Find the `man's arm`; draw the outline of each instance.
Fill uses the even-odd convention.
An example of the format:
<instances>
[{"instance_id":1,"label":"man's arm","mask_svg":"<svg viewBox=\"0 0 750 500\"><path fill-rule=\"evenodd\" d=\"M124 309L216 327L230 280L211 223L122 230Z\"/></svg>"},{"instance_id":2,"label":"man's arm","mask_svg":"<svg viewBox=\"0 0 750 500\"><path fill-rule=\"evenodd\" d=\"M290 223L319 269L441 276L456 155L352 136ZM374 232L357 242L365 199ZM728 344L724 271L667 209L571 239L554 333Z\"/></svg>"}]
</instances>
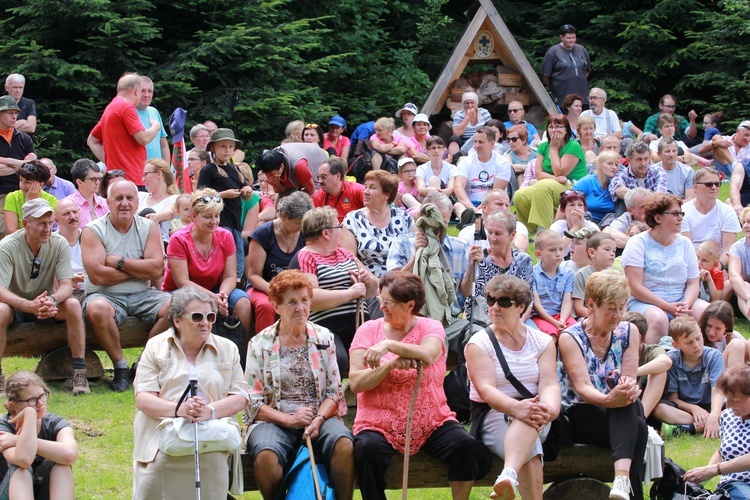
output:
<instances>
[{"instance_id":1,"label":"man's arm","mask_svg":"<svg viewBox=\"0 0 750 500\"><path fill-rule=\"evenodd\" d=\"M125 258L125 262L120 272L126 273L129 277L144 280L155 280L161 278L164 273L164 256L161 236L160 225L152 222L149 232L142 259ZM116 255L107 255L105 259L105 265L112 267L116 269L117 263L121 257Z\"/></svg>"},{"instance_id":2,"label":"man's arm","mask_svg":"<svg viewBox=\"0 0 750 500\"><path fill-rule=\"evenodd\" d=\"M163 137L160 142L162 159L168 163L172 162L171 161L171 153L167 139Z\"/></svg>"},{"instance_id":3,"label":"man's arm","mask_svg":"<svg viewBox=\"0 0 750 500\"><path fill-rule=\"evenodd\" d=\"M133 138L141 145L145 146L151 142L161 130L161 126L157 120L150 120L151 126L147 129L138 131L132 134Z\"/></svg>"},{"instance_id":4,"label":"man's arm","mask_svg":"<svg viewBox=\"0 0 750 500\"><path fill-rule=\"evenodd\" d=\"M743 165L737 161L733 166L730 182L730 200L732 208L738 213L742 210L743 206L742 207L740 191L744 180L745 173Z\"/></svg>"},{"instance_id":5,"label":"man's arm","mask_svg":"<svg viewBox=\"0 0 750 500\"><path fill-rule=\"evenodd\" d=\"M455 181L454 194L456 198L457 202L462 203L466 208L474 206L468 197L466 191L467 177L461 175L455 176Z\"/></svg>"},{"instance_id":6,"label":"man's arm","mask_svg":"<svg viewBox=\"0 0 750 500\"><path fill-rule=\"evenodd\" d=\"M119 284L128 280L132 277L124 272L116 269L116 266L112 267L106 265L105 262L107 256L104 245L90 228L84 227L81 234L81 252L84 267L88 277L92 284L98 286L111 286Z\"/></svg>"},{"instance_id":7,"label":"man's arm","mask_svg":"<svg viewBox=\"0 0 750 500\"><path fill-rule=\"evenodd\" d=\"M100 161L104 162L105 160L104 147L102 142L96 137L90 134L87 139L87 144L92 152Z\"/></svg>"},{"instance_id":8,"label":"man's arm","mask_svg":"<svg viewBox=\"0 0 750 500\"><path fill-rule=\"evenodd\" d=\"M33 306L35 302L23 298L9 291L8 287L0 286L0 301L19 311L36 314L36 310Z\"/></svg>"},{"instance_id":9,"label":"man's arm","mask_svg":"<svg viewBox=\"0 0 750 500\"><path fill-rule=\"evenodd\" d=\"M15 125L15 129L28 134L32 134L35 133L37 122L36 116L30 115L25 119L21 120L17 120Z\"/></svg>"}]
</instances>

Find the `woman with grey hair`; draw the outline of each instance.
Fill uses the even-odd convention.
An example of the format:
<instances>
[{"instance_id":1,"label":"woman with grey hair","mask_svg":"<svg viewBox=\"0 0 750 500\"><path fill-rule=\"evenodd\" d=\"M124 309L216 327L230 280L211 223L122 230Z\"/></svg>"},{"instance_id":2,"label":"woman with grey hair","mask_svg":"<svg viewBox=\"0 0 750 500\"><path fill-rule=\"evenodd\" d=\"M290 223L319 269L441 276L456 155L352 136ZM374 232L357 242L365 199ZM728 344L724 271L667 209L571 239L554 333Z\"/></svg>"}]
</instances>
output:
<instances>
[{"instance_id":1,"label":"woman with grey hair","mask_svg":"<svg viewBox=\"0 0 750 500\"><path fill-rule=\"evenodd\" d=\"M302 231L306 244L291 261L290 268L301 270L313 286L310 321L329 329L334 335L339 368L344 378L348 373L349 358L348 351L355 332L356 299L375 296L378 285L377 279L346 249L340 246L342 227L339 223L336 210L327 206L314 209L306 213L302 221Z\"/></svg>"},{"instance_id":2,"label":"woman with grey hair","mask_svg":"<svg viewBox=\"0 0 750 500\"><path fill-rule=\"evenodd\" d=\"M249 294L255 313L255 331L260 331L274 323L275 313L267 294L270 280L282 271L288 268L291 260L299 250L305 246L305 238L300 233L302 225L302 217L313 208L311 197L300 190L278 200L277 218L261 225L252 234L246 264L248 282L253 286Z\"/></svg>"},{"instance_id":3,"label":"woman with grey hair","mask_svg":"<svg viewBox=\"0 0 750 500\"><path fill-rule=\"evenodd\" d=\"M157 427L164 418L183 418L192 423L233 416L245 408L249 400L247 386L240 365L239 353L234 343L211 333L211 327L216 318L216 303L208 293L189 285L174 292L168 312L171 328L149 340L141 356L134 384L137 411L134 423L134 468L133 499L184 499L195 495L195 481L194 460L192 456L176 457L165 454L159 448ZM219 500L226 499L228 487L228 451L200 453L201 474L205 479L201 488L201 498ZM197 379L197 394L179 404L183 392L192 378Z\"/></svg>"},{"instance_id":4,"label":"woman with grey hair","mask_svg":"<svg viewBox=\"0 0 750 500\"><path fill-rule=\"evenodd\" d=\"M197 124L190 129L190 140L194 145L194 149L189 152L198 151L206 151L208 143L210 140L211 131L203 124Z\"/></svg>"},{"instance_id":5,"label":"woman with grey hair","mask_svg":"<svg viewBox=\"0 0 750 500\"><path fill-rule=\"evenodd\" d=\"M465 274L459 289L460 293L466 297L472 296L472 285L474 296L483 296L485 292L485 284L495 276L506 274L518 277L533 287L533 264L530 256L511 246L516 230L516 217L512 214L502 210L498 210L489 214L485 219L485 229L489 246L487 256L480 245L472 246L469 256L469 268ZM472 301L466 300L466 316L471 315ZM480 315L486 318L486 311L480 311ZM474 284L475 266L477 279Z\"/></svg>"}]
</instances>

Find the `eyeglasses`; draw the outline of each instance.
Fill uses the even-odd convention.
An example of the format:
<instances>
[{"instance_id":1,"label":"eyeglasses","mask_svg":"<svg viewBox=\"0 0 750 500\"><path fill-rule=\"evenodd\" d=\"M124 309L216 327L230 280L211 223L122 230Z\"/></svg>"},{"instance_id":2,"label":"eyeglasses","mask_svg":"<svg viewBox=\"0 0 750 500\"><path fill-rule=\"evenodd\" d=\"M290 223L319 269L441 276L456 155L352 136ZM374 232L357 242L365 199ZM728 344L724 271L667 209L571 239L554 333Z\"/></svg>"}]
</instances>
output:
<instances>
[{"instance_id":1,"label":"eyeglasses","mask_svg":"<svg viewBox=\"0 0 750 500\"><path fill-rule=\"evenodd\" d=\"M519 112L523 110L524 109L520 108L518 109L508 109L507 113L515 113Z\"/></svg>"},{"instance_id":2,"label":"eyeglasses","mask_svg":"<svg viewBox=\"0 0 750 500\"><path fill-rule=\"evenodd\" d=\"M704 128L705 127L713 125L713 122L704 121L703 124Z\"/></svg>"},{"instance_id":3,"label":"eyeglasses","mask_svg":"<svg viewBox=\"0 0 750 500\"><path fill-rule=\"evenodd\" d=\"M514 143L519 140L520 140L520 137L507 137L507 140L510 142Z\"/></svg>"},{"instance_id":4,"label":"eyeglasses","mask_svg":"<svg viewBox=\"0 0 750 500\"><path fill-rule=\"evenodd\" d=\"M186 313L183 317L190 319L193 324L197 324L201 323L205 321L210 324L213 324L217 318L217 314L214 312L203 313L199 312Z\"/></svg>"},{"instance_id":5,"label":"eyeglasses","mask_svg":"<svg viewBox=\"0 0 750 500\"><path fill-rule=\"evenodd\" d=\"M585 194L582 192L578 190L574 189L569 189L561 194L560 197L561 199L569 197L575 197L573 196L585 198Z\"/></svg>"},{"instance_id":6,"label":"eyeglasses","mask_svg":"<svg viewBox=\"0 0 750 500\"><path fill-rule=\"evenodd\" d=\"M672 109L676 108L676 105L674 104L662 104L662 107L670 109Z\"/></svg>"},{"instance_id":7,"label":"eyeglasses","mask_svg":"<svg viewBox=\"0 0 750 500\"><path fill-rule=\"evenodd\" d=\"M593 100L604 99L604 97L600 96L589 96L588 98L589 100Z\"/></svg>"},{"instance_id":8,"label":"eyeglasses","mask_svg":"<svg viewBox=\"0 0 750 500\"><path fill-rule=\"evenodd\" d=\"M685 216L685 212L683 211L665 211L661 213L665 215L671 215L679 217L683 217Z\"/></svg>"},{"instance_id":9,"label":"eyeglasses","mask_svg":"<svg viewBox=\"0 0 750 500\"><path fill-rule=\"evenodd\" d=\"M306 124L305 127L307 129L312 128L310 129L314 129L318 128L318 125L313 123L314 124Z\"/></svg>"},{"instance_id":10,"label":"eyeglasses","mask_svg":"<svg viewBox=\"0 0 750 500\"><path fill-rule=\"evenodd\" d=\"M148 174L160 173L157 171L144 171L142 176L145 178Z\"/></svg>"},{"instance_id":11,"label":"eyeglasses","mask_svg":"<svg viewBox=\"0 0 750 500\"><path fill-rule=\"evenodd\" d=\"M437 145L437 146L428 147L427 149L430 151L439 151L444 149L444 146Z\"/></svg>"},{"instance_id":12,"label":"eyeglasses","mask_svg":"<svg viewBox=\"0 0 750 500\"><path fill-rule=\"evenodd\" d=\"M208 204L212 202L220 203L222 200L221 196L217 195L213 196L209 196L205 195L206 196L202 196L197 200L204 202L202 203Z\"/></svg>"},{"instance_id":13,"label":"eyeglasses","mask_svg":"<svg viewBox=\"0 0 750 500\"><path fill-rule=\"evenodd\" d=\"M328 178L332 176L332 174L319 174L318 177L319 181L324 181ZM264 181L259 181L262 182L266 182Z\"/></svg>"},{"instance_id":14,"label":"eyeglasses","mask_svg":"<svg viewBox=\"0 0 750 500\"><path fill-rule=\"evenodd\" d=\"M95 184L101 183L103 176L100 176L96 177L87 177L83 180L86 180L90 181Z\"/></svg>"},{"instance_id":15,"label":"eyeglasses","mask_svg":"<svg viewBox=\"0 0 750 500\"><path fill-rule=\"evenodd\" d=\"M36 279L39 277L41 266L41 262L39 258L35 257L31 262L31 269L29 279Z\"/></svg>"},{"instance_id":16,"label":"eyeglasses","mask_svg":"<svg viewBox=\"0 0 750 500\"><path fill-rule=\"evenodd\" d=\"M194 157L188 157L187 161L189 162L192 161L200 161L200 158Z\"/></svg>"},{"instance_id":17,"label":"eyeglasses","mask_svg":"<svg viewBox=\"0 0 750 500\"><path fill-rule=\"evenodd\" d=\"M403 170L403 173L406 174L414 174L416 173L416 169L409 169L407 170Z\"/></svg>"},{"instance_id":18,"label":"eyeglasses","mask_svg":"<svg viewBox=\"0 0 750 500\"><path fill-rule=\"evenodd\" d=\"M509 308L517 302L510 297L505 296L501 297L495 297L487 293L486 298L487 303L489 307L490 307L496 304L501 308Z\"/></svg>"},{"instance_id":19,"label":"eyeglasses","mask_svg":"<svg viewBox=\"0 0 750 500\"><path fill-rule=\"evenodd\" d=\"M695 184L698 184L706 186L708 188L718 188L721 186L721 182L717 181L718 182L695 182Z\"/></svg>"},{"instance_id":20,"label":"eyeglasses","mask_svg":"<svg viewBox=\"0 0 750 500\"><path fill-rule=\"evenodd\" d=\"M331 226L324 228L327 229L342 229L343 227L343 225L339 225L337 226Z\"/></svg>"},{"instance_id":21,"label":"eyeglasses","mask_svg":"<svg viewBox=\"0 0 750 500\"><path fill-rule=\"evenodd\" d=\"M393 301L385 299L381 296L377 296L377 299L380 304L386 306L387 308L391 308L392 307L400 302Z\"/></svg>"},{"instance_id":22,"label":"eyeglasses","mask_svg":"<svg viewBox=\"0 0 750 500\"><path fill-rule=\"evenodd\" d=\"M34 397L29 398L25 400L18 400L17 403L26 403L27 405L32 407L37 406L39 402L46 403L50 393L48 391L44 391L40 396Z\"/></svg>"}]
</instances>

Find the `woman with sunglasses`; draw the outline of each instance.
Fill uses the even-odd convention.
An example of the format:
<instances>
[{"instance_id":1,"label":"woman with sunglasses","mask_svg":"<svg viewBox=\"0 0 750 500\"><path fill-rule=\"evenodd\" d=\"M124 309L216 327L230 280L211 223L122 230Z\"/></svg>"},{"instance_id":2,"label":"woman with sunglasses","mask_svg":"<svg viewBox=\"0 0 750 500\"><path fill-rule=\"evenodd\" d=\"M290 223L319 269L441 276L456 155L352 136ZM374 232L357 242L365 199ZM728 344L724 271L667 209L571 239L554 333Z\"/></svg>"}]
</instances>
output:
<instances>
[{"instance_id":1,"label":"woman with sunglasses","mask_svg":"<svg viewBox=\"0 0 750 500\"><path fill-rule=\"evenodd\" d=\"M680 314L688 314L698 320L709 303L698 298L699 290L699 271L696 253L690 240L680 234L681 223L685 214L682 210L682 200L673 194L654 193L645 206L644 219L650 230L630 238L624 249L621 262L632 291L627 310L639 312L647 318L649 329L643 341L647 344L657 344L660 338L668 334L669 320Z\"/></svg>"},{"instance_id":2,"label":"woman with sunglasses","mask_svg":"<svg viewBox=\"0 0 750 500\"><path fill-rule=\"evenodd\" d=\"M684 203L682 209L685 213L681 229L682 234L691 240L696 250L703 241L710 240L716 241L722 247L722 254L720 260L723 265L727 265L729 260L728 253L730 248L737 240L738 233L742 230L737 215L730 205L718 200L721 183L719 172L712 167L702 167L695 172L693 182L695 194L695 198Z\"/></svg>"},{"instance_id":3,"label":"woman with sunglasses","mask_svg":"<svg viewBox=\"0 0 750 500\"><path fill-rule=\"evenodd\" d=\"M246 377L250 392L250 403L243 415L243 420L248 427L247 452L252 460L256 483L264 499L284 498L279 491L286 467L293 462L300 446L304 446L307 436L311 439L315 453L327 468L334 487L337 499L352 499L355 477L352 435L341 419L347 410L336 360L336 344L333 334L327 329L308 321L313 297L313 288L308 278L300 271L288 270L282 272L271 281L268 292L272 304L280 319L251 339L248 347Z\"/></svg>"},{"instance_id":4,"label":"woman with sunglasses","mask_svg":"<svg viewBox=\"0 0 750 500\"><path fill-rule=\"evenodd\" d=\"M134 423L134 466L133 499L159 499L182 500L195 497L195 464L193 455L178 457L167 455L160 450L157 427L164 418L185 418L189 424L219 418L232 417L245 408L249 399L236 345L231 341L212 334L211 329L217 317L217 307L214 298L207 292L193 285L188 285L173 292L168 312L171 328L148 341L140 359L134 383L136 411ZM201 499L226 500L229 483L228 458L230 451L200 453ZM191 379L197 379L197 394L179 403Z\"/></svg>"},{"instance_id":5,"label":"woman with sunglasses","mask_svg":"<svg viewBox=\"0 0 750 500\"><path fill-rule=\"evenodd\" d=\"M424 283L417 275L390 270L380 279L379 300L384 317L363 323L356 333L350 349L350 387L357 395L357 411L353 427L358 484L364 500L385 500L385 475L393 454L405 454L405 436L411 398L416 386L418 362L422 365L422 378L413 414L410 454L422 449L446 466L446 473L454 499L467 500L479 471L476 442L456 419L448 405L443 387L446 365L445 331L440 321L418 316L425 301Z\"/></svg>"},{"instance_id":6,"label":"woman with sunglasses","mask_svg":"<svg viewBox=\"0 0 750 500\"><path fill-rule=\"evenodd\" d=\"M612 449L615 475L609 499L643 500L643 459L648 439L648 432L641 403L638 398L640 391L636 382L639 354L639 333L635 325L621 320L633 281L613 269L592 274L585 285L585 300L589 316L561 333L559 338L558 377L562 391L562 408L569 420L573 439L576 443L587 444Z\"/></svg>"},{"instance_id":7,"label":"woman with sunglasses","mask_svg":"<svg viewBox=\"0 0 750 500\"><path fill-rule=\"evenodd\" d=\"M518 186L522 185L524 178L524 174L530 162L535 160L537 156L537 152L529 147L527 143L528 137L528 131L524 125L514 125L507 130L507 140L509 144L510 150L506 153L506 157L513 167L517 180Z\"/></svg>"},{"instance_id":8,"label":"woman with sunglasses","mask_svg":"<svg viewBox=\"0 0 750 500\"><path fill-rule=\"evenodd\" d=\"M46 411L50 392L44 381L36 374L26 371L19 371L9 377L5 385L5 392L7 400L4 404L8 412L0 421L0 447L2 454L0 461L0 470L7 471L0 485L0 498L32 498L75 499L73 472L71 467L78 457L78 447L71 424L64 418Z\"/></svg>"},{"instance_id":9,"label":"woman with sunglasses","mask_svg":"<svg viewBox=\"0 0 750 500\"><path fill-rule=\"evenodd\" d=\"M100 183L99 189L98 191L100 196L105 199L107 198L107 191L110 184L114 179L119 178L125 178L125 174L124 170L116 169L118 170L108 170L104 175Z\"/></svg>"},{"instance_id":10,"label":"woman with sunglasses","mask_svg":"<svg viewBox=\"0 0 750 500\"><path fill-rule=\"evenodd\" d=\"M202 189L193 194L190 199L190 213L191 223L174 232L167 247L167 265L162 290L170 292L187 285L197 286L211 296L220 315L234 315L240 319L246 332L250 331L251 323L251 307L250 300L246 292L236 287L236 252L233 234L229 230L219 227L220 214L223 209L223 201L216 191L211 189Z\"/></svg>"},{"instance_id":11,"label":"woman with sunglasses","mask_svg":"<svg viewBox=\"0 0 750 500\"><path fill-rule=\"evenodd\" d=\"M150 159L145 163L143 173L143 181L147 192L139 192L139 212L149 207L154 211L145 216L153 222L160 224L162 239L165 245L169 242L169 223L176 214L174 203L179 193L171 167L167 162L161 159Z\"/></svg>"},{"instance_id":12,"label":"woman with sunglasses","mask_svg":"<svg viewBox=\"0 0 750 500\"><path fill-rule=\"evenodd\" d=\"M21 208L25 202L33 199L40 198L44 199L49 202L51 207L54 209L58 201L56 197L46 192L42 189L45 184L50 178L50 172L47 166L39 160L30 160L17 168L16 173L19 178L19 190L7 194L5 201L4 218L6 235L13 233L21 228L22 212Z\"/></svg>"},{"instance_id":13,"label":"woman with sunglasses","mask_svg":"<svg viewBox=\"0 0 750 500\"><path fill-rule=\"evenodd\" d=\"M291 261L290 268L301 270L310 281L313 287L310 321L328 329L334 334L336 345L338 366L341 374L345 377L349 370L349 359L348 350L355 332L356 310L357 299L374 296L377 289L377 279L347 250L340 246L342 227L338 221L337 212L329 207L320 207L307 212L302 220L302 231L306 244Z\"/></svg>"},{"instance_id":14,"label":"woman with sunglasses","mask_svg":"<svg viewBox=\"0 0 750 500\"><path fill-rule=\"evenodd\" d=\"M559 203L560 194L567 189L571 181L575 181L587 175L587 169L584 154L580 144L571 137L571 130L565 115L557 114L548 116L546 133L549 140L539 144L535 168L536 183L518 190L514 197L517 215L520 221L526 225L531 234L550 227L554 220L555 212Z\"/></svg>"},{"instance_id":15,"label":"woman with sunglasses","mask_svg":"<svg viewBox=\"0 0 750 500\"><path fill-rule=\"evenodd\" d=\"M472 419L472 426L481 425L481 430L478 436L490 450L504 460L504 468L494 484L494 498L514 498L517 486L523 499L541 499L543 483L542 458L542 445L550 429L550 423L559 415L561 394L556 371L556 346L551 337L524 324L522 317L532 302L531 286L515 276L502 275L492 278L485 288L491 325L484 330L473 335L465 347L466 363L470 380L470 401L483 406L483 417ZM496 348L500 349L512 374L534 397L526 399L507 378L496 352Z\"/></svg>"},{"instance_id":16,"label":"woman with sunglasses","mask_svg":"<svg viewBox=\"0 0 750 500\"><path fill-rule=\"evenodd\" d=\"M311 124L305 124L302 135L302 142L308 143L315 144L322 148L324 143L324 136L322 130L318 124L313 123Z\"/></svg>"}]
</instances>

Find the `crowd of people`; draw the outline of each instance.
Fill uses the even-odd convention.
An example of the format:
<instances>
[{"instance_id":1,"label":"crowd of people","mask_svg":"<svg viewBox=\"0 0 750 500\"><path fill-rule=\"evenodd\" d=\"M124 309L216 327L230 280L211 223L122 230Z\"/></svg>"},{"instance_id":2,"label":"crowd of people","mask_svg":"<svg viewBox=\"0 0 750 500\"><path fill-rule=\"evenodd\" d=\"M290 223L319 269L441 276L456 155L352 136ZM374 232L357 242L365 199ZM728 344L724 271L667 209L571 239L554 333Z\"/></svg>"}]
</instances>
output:
<instances>
[{"instance_id":1,"label":"crowd of people","mask_svg":"<svg viewBox=\"0 0 750 500\"><path fill-rule=\"evenodd\" d=\"M291 121L279 146L248 160L234 131L208 121L191 127L187 166L192 194L180 194L160 113L151 106L155 84L147 77L127 72L118 82L116 95L87 139L94 159L77 159L65 181L50 158L38 158L31 137L36 125L36 105L23 95L23 76L9 75L0 105L0 232L0 360L8 330L23 322L65 322L72 359L70 388L74 395L90 394L84 357L86 323L114 365L113 391L127 391L132 372L123 356L118 327L130 315L152 326L135 374L136 403L133 498L179 498L190 494L192 461L162 451L157 435L165 417L200 423L243 413L246 444L263 498L277 498L285 472L307 438L329 472L338 499L351 498L356 479L365 498L384 499L385 476L392 454L424 450L445 465L454 499L468 499L474 480L487 473L486 449L506 460L493 489L493 498L542 498L543 444L555 419L566 416L574 441L612 449L614 478L610 499L643 498L643 462L650 426L666 435L692 433L723 440L708 466L688 473L696 481L722 474L721 485L741 499L749 487L747 409L750 344L734 331L734 308L750 319L750 167L750 121L742 121L732 135L721 135L715 114L706 113L700 141L695 110L678 116L674 97L666 94L641 129L606 108L606 90L588 87L589 58L571 25L565 25L541 69L562 111L535 125L525 120L523 102L508 103L508 122L493 118L474 91L464 93L449 136L430 135L430 119L409 102L391 116L360 125L348 135L346 118L335 114L326 125ZM0 444L11 490L31 488L31 466L62 499L73 485L68 468L78 453L68 421L45 412L49 390L40 378L22 372L6 379L0 369L0 388L8 397ZM448 351L460 351L469 375L472 433L459 423L443 388ZM215 498L223 498L228 486L227 450L200 454ZM248 334L244 374L236 345L211 331L224 316L236 316ZM346 377L358 403L352 430L341 421L347 409L341 382ZM349 176L351 167L365 157L361 183ZM197 394L179 396L192 379L197 379ZM32 417L43 423L37 435L23 421ZM730 199L717 199L722 182L730 183ZM461 231L455 236L447 234L453 218Z\"/></svg>"}]
</instances>

